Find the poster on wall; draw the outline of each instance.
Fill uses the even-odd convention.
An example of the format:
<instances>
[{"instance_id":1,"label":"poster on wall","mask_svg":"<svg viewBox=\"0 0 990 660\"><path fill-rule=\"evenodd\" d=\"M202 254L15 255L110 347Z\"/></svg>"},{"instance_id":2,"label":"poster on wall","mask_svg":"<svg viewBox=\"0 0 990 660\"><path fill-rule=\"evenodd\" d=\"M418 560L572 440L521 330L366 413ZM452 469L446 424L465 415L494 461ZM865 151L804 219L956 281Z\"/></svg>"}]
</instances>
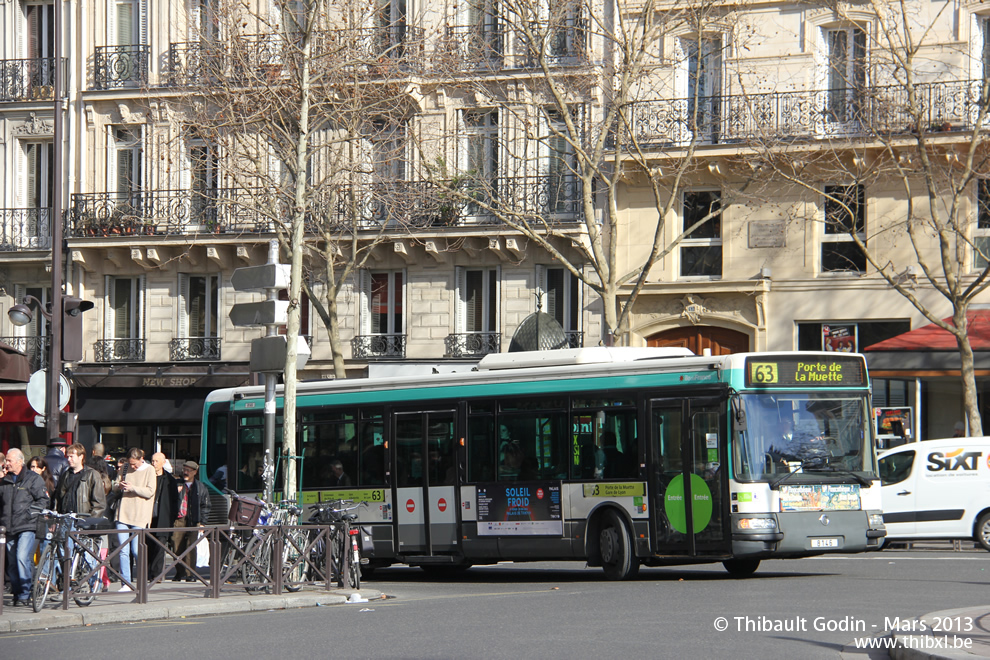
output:
<instances>
[{"instance_id":1,"label":"poster on wall","mask_svg":"<svg viewBox=\"0 0 990 660\"><path fill-rule=\"evenodd\" d=\"M561 513L561 487L559 481L547 482L522 482L478 485L476 499L479 536L559 536L563 534L563 525Z\"/></svg>"},{"instance_id":2,"label":"poster on wall","mask_svg":"<svg viewBox=\"0 0 990 660\"><path fill-rule=\"evenodd\" d=\"M823 350L833 352L857 352L856 331L856 325L826 325L822 324L822 330Z\"/></svg>"}]
</instances>

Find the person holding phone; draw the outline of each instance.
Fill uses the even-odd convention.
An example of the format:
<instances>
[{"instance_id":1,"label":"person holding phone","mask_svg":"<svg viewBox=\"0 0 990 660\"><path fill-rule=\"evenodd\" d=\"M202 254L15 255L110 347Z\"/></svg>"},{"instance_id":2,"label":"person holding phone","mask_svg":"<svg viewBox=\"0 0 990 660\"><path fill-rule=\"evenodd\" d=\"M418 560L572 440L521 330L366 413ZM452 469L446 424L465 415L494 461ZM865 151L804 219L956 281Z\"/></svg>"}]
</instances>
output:
<instances>
[{"instance_id":1,"label":"person holding phone","mask_svg":"<svg viewBox=\"0 0 990 660\"><path fill-rule=\"evenodd\" d=\"M118 530L130 530L148 527L151 523L157 480L154 468L144 461L144 451L136 447L130 449L126 455L127 468L113 485L113 489L119 496L116 526ZM123 547L120 553L120 570L123 584L118 592L129 592L133 589L129 584L131 580L131 562L141 560L138 556L138 536L127 533L119 533L118 540Z\"/></svg>"}]
</instances>

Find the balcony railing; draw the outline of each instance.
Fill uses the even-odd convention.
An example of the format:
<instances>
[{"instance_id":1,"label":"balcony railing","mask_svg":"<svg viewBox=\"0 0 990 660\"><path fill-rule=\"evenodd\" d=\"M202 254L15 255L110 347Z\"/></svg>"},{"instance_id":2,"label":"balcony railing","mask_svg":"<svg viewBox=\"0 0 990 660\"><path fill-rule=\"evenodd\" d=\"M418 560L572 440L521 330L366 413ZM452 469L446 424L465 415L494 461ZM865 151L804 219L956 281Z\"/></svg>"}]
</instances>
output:
<instances>
[{"instance_id":1,"label":"balcony railing","mask_svg":"<svg viewBox=\"0 0 990 660\"><path fill-rule=\"evenodd\" d=\"M293 67L301 52L293 35L256 34L239 36L224 42L183 42L171 44L162 81L167 86L196 86L226 80L236 84L265 85L276 83ZM359 73L376 77L423 70L425 31L421 28L397 24L383 27L325 31L315 34L311 42L311 58L318 60L340 73ZM331 79L335 78L331 70L320 72Z\"/></svg>"},{"instance_id":2,"label":"balcony railing","mask_svg":"<svg viewBox=\"0 0 990 660\"><path fill-rule=\"evenodd\" d=\"M448 335L445 339L445 357L480 357L488 354L501 352L501 333L489 332L472 332L470 333L457 333Z\"/></svg>"},{"instance_id":3,"label":"balcony railing","mask_svg":"<svg viewBox=\"0 0 990 660\"><path fill-rule=\"evenodd\" d=\"M524 35L522 39L525 49L527 66L537 66L541 51L547 64L571 65L588 63L588 24L584 18L575 16L557 25L542 23L531 23L529 32L532 40L527 40Z\"/></svg>"},{"instance_id":4,"label":"balcony railing","mask_svg":"<svg viewBox=\"0 0 990 660\"><path fill-rule=\"evenodd\" d=\"M119 45L96 47L94 57L94 85L96 89L105 90L110 89L142 86L148 84L148 77L150 53L150 45Z\"/></svg>"},{"instance_id":5,"label":"balcony railing","mask_svg":"<svg viewBox=\"0 0 990 660\"><path fill-rule=\"evenodd\" d=\"M352 340L352 354L355 359L380 358L405 358L405 350L406 336L401 334L384 334L380 335L357 335Z\"/></svg>"},{"instance_id":6,"label":"balcony railing","mask_svg":"<svg viewBox=\"0 0 990 660\"><path fill-rule=\"evenodd\" d=\"M172 339L169 343L170 361L216 360L221 359L221 340L216 337L191 337Z\"/></svg>"},{"instance_id":7,"label":"balcony railing","mask_svg":"<svg viewBox=\"0 0 990 660\"><path fill-rule=\"evenodd\" d=\"M0 209L0 251L31 250L48 250L51 246L51 210L47 208L37 208L33 209Z\"/></svg>"},{"instance_id":8,"label":"balcony railing","mask_svg":"<svg viewBox=\"0 0 990 660\"><path fill-rule=\"evenodd\" d=\"M55 68L55 58L37 58L35 59L13 59L0 61L0 102L31 101L29 100L48 101L54 100ZM61 96L65 96L66 85L63 81ZM62 70L65 70L66 59L62 58Z\"/></svg>"},{"instance_id":9,"label":"balcony railing","mask_svg":"<svg viewBox=\"0 0 990 660\"><path fill-rule=\"evenodd\" d=\"M584 346L583 339L585 334L581 331L571 331L565 330L564 334L567 341L568 348L581 348Z\"/></svg>"},{"instance_id":10,"label":"balcony railing","mask_svg":"<svg viewBox=\"0 0 990 660\"><path fill-rule=\"evenodd\" d=\"M216 189L205 194L188 190L133 191L126 193L101 192L97 193L73 194L65 234L74 237L105 237L140 234L151 235L186 235L204 233L264 233L274 231L270 221L265 219L262 209L266 212L278 204L275 200L257 198L258 190L230 189Z\"/></svg>"},{"instance_id":11,"label":"balcony railing","mask_svg":"<svg viewBox=\"0 0 990 660\"><path fill-rule=\"evenodd\" d=\"M134 338L122 338L120 339L113 339L97 340L95 344L95 362L133 362L145 360L145 348L146 340Z\"/></svg>"},{"instance_id":12,"label":"balcony railing","mask_svg":"<svg viewBox=\"0 0 990 660\"><path fill-rule=\"evenodd\" d=\"M624 144L636 143L642 149L686 145L692 138L701 144L739 143L750 141L773 141L793 139L824 139L836 137L886 136L915 133L919 128L909 111L908 92L902 85L856 89L835 89L701 97L694 99L654 100L631 103L626 112L629 127L621 133ZM919 127L929 132L965 131L974 128L981 105L983 80L922 83L916 86L917 99L915 106L923 112Z\"/></svg>"},{"instance_id":13,"label":"balcony railing","mask_svg":"<svg viewBox=\"0 0 990 660\"><path fill-rule=\"evenodd\" d=\"M459 26L449 27L438 46L434 59L434 65L442 70L457 71L498 70L502 69L505 50L505 34L498 24L483 24L481 25Z\"/></svg>"},{"instance_id":14,"label":"balcony railing","mask_svg":"<svg viewBox=\"0 0 990 660\"><path fill-rule=\"evenodd\" d=\"M49 350L50 340L49 336L32 336L30 337L0 337L0 342L4 343L23 353L27 356L29 363L29 368L32 373L41 369L46 369L49 361Z\"/></svg>"}]
</instances>

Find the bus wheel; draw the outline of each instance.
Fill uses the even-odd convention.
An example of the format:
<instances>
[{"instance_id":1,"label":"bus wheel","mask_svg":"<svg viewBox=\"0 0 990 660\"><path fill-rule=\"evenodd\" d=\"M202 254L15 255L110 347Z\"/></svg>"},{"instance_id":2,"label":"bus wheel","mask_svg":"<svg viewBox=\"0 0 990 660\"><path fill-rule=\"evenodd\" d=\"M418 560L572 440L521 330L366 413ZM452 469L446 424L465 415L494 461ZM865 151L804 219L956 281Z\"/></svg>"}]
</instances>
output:
<instances>
[{"instance_id":1,"label":"bus wheel","mask_svg":"<svg viewBox=\"0 0 990 660\"><path fill-rule=\"evenodd\" d=\"M599 551L604 572L607 578L611 580L622 580L632 578L638 573L639 562L632 554L632 540L628 530L622 518L613 509L604 513L599 536Z\"/></svg>"},{"instance_id":2,"label":"bus wheel","mask_svg":"<svg viewBox=\"0 0 990 660\"><path fill-rule=\"evenodd\" d=\"M750 577L756 571L760 564L760 560L754 560L734 559L723 561L722 563L727 572L733 577L738 578Z\"/></svg>"},{"instance_id":3,"label":"bus wheel","mask_svg":"<svg viewBox=\"0 0 990 660\"><path fill-rule=\"evenodd\" d=\"M978 520L976 528L977 532L976 537L977 542L986 550L990 551L990 513L984 513Z\"/></svg>"}]
</instances>

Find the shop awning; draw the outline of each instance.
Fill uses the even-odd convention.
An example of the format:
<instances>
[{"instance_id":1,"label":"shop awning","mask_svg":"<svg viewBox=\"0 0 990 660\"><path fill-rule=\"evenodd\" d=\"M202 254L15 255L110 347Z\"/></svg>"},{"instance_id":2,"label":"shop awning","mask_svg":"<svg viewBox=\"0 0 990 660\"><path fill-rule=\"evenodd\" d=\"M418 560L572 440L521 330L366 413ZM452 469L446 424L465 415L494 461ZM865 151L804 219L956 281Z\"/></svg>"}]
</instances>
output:
<instances>
[{"instance_id":1,"label":"shop awning","mask_svg":"<svg viewBox=\"0 0 990 660\"><path fill-rule=\"evenodd\" d=\"M9 382L27 382L31 376L29 360L25 354L10 345L0 342L0 381Z\"/></svg>"},{"instance_id":2,"label":"shop awning","mask_svg":"<svg viewBox=\"0 0 990 660\"><path fill-rule=\"evenodd\" d=\"M958 376L960 372L959 354L955 336L933 323L863 348L872 377L917 377ZM990 309L972 308L967 313L968 334L974 352L975 366L978 376L990 376ZM951 317L943 320L951 323Z\"/></svg>"}]
</instances>

